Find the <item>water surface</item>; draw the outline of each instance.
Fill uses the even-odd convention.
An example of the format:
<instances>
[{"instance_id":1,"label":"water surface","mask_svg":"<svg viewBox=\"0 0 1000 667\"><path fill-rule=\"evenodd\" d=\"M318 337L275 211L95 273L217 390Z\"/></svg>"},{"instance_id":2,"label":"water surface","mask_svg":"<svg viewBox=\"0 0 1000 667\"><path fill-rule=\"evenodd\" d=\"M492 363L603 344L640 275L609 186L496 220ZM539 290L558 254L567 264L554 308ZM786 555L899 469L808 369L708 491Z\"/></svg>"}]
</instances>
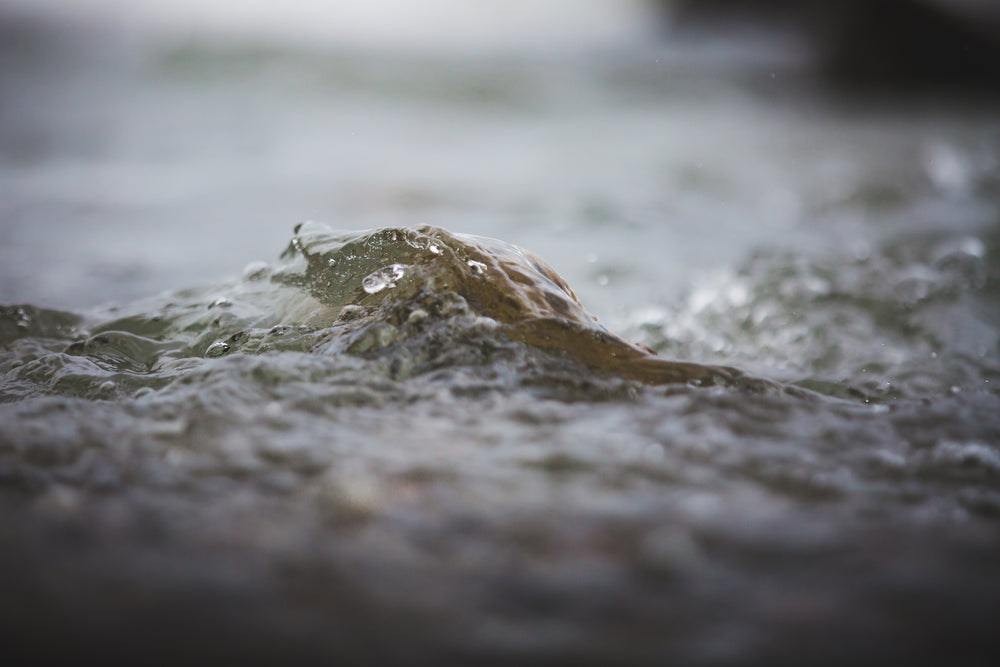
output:
<instances>
[{"instance_id":1,"label":"water surface","mask_svg":"<svg viewBox=\"0 0 1000 667\"><path fill-rule=\"evenodd\" d=\"M5 81L20 83L0 108L0 475L3 613L24 651L122 657L137 648L166 662L195 657L418 660L468 659L797 664L936 658L958 664L988 664L997 651L991 610L1000 591L1000 350L999 117L987 103L949 99L851 100L833 96L792 65L756 70L686 60L654 47L557 55L397 55L194 45L3 60Z\"/></svg>"}]
</instances>

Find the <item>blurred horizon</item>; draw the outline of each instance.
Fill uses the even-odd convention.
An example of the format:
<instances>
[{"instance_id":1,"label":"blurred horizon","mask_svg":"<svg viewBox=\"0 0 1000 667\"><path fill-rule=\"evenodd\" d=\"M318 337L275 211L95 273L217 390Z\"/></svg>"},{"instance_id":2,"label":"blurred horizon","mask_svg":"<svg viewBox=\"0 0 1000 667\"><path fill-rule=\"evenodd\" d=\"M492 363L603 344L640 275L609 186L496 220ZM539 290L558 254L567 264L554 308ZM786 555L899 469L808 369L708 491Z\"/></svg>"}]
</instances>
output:
<instances>
[{"instance_id":1,"label":"blurred horizon","mask_svg":"<svg viewBox=\"0 0 1000 667\"><path fill-rule=\"evenodd\" d=\"M838 88L817 63L815 38L782 20L795 4L779 0L707 0L703 3L626 0L480 2L379 0L362 6L301 0L288 4L218 0L129 4L120 0L0 0L0 299L76 308L234 276L248 261L272 259L286 244L293 224L312 218L348 229L428 223L521 244L551 261L596 311L607 315L622 306L611 287L633 287L636 307L649 283L662 294L684 286L696 268L726 265L760 245L788 245L796 234L814 234L820 246L847 239L872 206L933 226L938 193L969 193L995 167L994 110L987 57L967 96L913 76L905 56L929 24L925 14L899 23L900 56L878 72L890 79L901 61L903 87ZM866 25L864 7L926 8L919 0L873 0L873 4L843 3L860 25L878 26L879 13ZM979 220L989 196L966 202L949 194L950 221ZM942 49L964 33L942 21ZM639 248L650 276L634 269ZM752 9L759 21L739 19Z\"/></svg>"},{"instance_id":2,"label":"blurred horizon","mask_svg":"<svg viewBox=\"0 0 1000 667\"><path fill-rule=\"evenodd\" d=\"M548 0L539 3L528 0L483 0L472 3L459 0L423 0L414 3L401 0L374 0L364 3L293 0L279 4L265 0L183 0L134 3L123 0L1 0L0 15L21 16L31 19L72 22L169 40L215 40L224 39L316 47L444 51L469 49L480 50L554 49L595 46L614 46L655 35L656 14L647 0Z\"/></svg>"},{"instance_id":3,"label":"blurred horizon","mask_svg":"<svg viewBox=\"0 0 1000 667\"><path fill-rule=\"evenodd\" d=\"M154 0L137 4L124 0L0 0L0 28L5 42L0 51L9 53L44 32L51 42L85 45L85 49L132 58L152 51L191 46L379 54L406 57L438 56L453 57L613 55L647 50L672 61L739 69L795 67L837 87L871 93L958 90L993 96L999 93L994 81L1000 80L1000 4L986 0L611 0L480 0L472 3L459 0L374 0L364 3L293 0L280 4L265 0Z\"/></svg>"}]
</instances>

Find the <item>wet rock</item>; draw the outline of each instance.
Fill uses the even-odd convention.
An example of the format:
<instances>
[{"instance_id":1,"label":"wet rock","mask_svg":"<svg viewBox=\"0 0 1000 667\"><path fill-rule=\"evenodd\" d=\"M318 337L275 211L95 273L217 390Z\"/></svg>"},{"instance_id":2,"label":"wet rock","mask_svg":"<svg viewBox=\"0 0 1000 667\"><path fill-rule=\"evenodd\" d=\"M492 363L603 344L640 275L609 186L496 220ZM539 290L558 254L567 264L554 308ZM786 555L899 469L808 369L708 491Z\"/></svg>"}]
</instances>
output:
<instances>
[{"instance_id":1,"label":"wet rock","mask_svg":"<svg viewBox=\"0 0 1000 667\"><path fill-rule=\"evenodd\" d=\"M489 341L518 343L572 360L598 372L651 384L685 383L734 386L746 384L746 377L734 369L668 361L606 330L587 312L565 281L544 261L527 251L501 241L450 232L436 227L390 228L361 233L336 233L313 222L299 226L284 258L288 264L273 278L280 283L303 287L332 314L335 335L327 340L327 349L339 339L347 341L346 352L361 355L408 352L415 363L475 339L474 346L490 348Z\"/></svg>"}]
</instances>

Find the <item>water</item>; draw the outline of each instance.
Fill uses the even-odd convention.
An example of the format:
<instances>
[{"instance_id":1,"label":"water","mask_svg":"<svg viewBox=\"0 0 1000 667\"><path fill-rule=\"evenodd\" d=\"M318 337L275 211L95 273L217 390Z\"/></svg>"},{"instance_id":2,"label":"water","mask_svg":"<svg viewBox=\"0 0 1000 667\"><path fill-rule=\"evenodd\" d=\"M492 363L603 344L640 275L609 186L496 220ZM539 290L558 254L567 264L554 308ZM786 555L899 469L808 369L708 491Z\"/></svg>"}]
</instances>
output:
<instances>
[{"instance_id":1,"label":"water","mask_svg":"<svg viewBox=\"0 0 1000 667\"><path fill-rule=\"evenodd\" d=\"M653 45L558 54L398 55L192 44L141 49L120 45L4 62L5 90L0 139L0 522L2 610L15 653L124 657L136 649L157 658L325 661L357 657L399 663L456 659L800 664L937 658L956 664L991 664L997 653L992 610L1000 590L1000 346L1000 121L991 103L955 99L853 100L832 96L794 65L756 70L686 58Z\"/></svg>"}]
</instances>

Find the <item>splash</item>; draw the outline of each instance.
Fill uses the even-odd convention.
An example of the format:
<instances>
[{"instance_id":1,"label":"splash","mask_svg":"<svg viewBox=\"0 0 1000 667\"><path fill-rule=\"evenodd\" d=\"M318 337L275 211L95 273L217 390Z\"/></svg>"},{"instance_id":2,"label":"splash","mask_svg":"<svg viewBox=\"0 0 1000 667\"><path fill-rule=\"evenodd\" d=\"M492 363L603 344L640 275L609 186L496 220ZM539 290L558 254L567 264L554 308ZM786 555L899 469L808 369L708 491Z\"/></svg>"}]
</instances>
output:
<instances>
[{"instance_id":1,"label":"splash","mask_svg":"<svg viewBox=\"0 0 1000 667\"><path fill-rule=\"evenodd\" d=\"M649 384L690 383L767 387L767 382L751 380L735 369L667 361L607 330L585 309L567 283L543 260L522 248L494 239L452 233L438 227L390 228L361 233L338 233L315 223L300 224L284 257L287 266L274 277L280 283L305 287L328 313L318 318L351 323L337 332L354 340L348 350L370 352L416 337L434 326L451 327L457 341L462 330L490 328L503 338L580 362L592 371Z\"/></svg>"},{"instance_id":2,"label":"splash","mask_svg":"<svg viewBox=\"0 0 1000 667\"><path fill-rule=\"evenodd\" d=\"M720 386L747 391L796 391L730 368L667 360L607 330L585 309L567 283L544 260L521 248L498 240L449 232L438 227L387 228L364 232L337 232L311 221L299 225L277 265L252 263L238 282L188 290L83 316L38 311L28 306L7 308L0 330L5 341L25 349L0 388L0 400L18 400L27 396L52 394L97 398L159 388L173 381L194 382L203 364L225 357L291 352L322 356L345 368L360 366L358 384L376 383L387 376L393 381L445 372L471 372L498 391L529 384L544 392L574 387L572 397L591 400L621 384ZM427 387L412 385L406 390L421 395ZM38 353L38 336L45 336L44 348ZM392 392L375 391L384 398Z\"/></svg>"}]
</instances>

